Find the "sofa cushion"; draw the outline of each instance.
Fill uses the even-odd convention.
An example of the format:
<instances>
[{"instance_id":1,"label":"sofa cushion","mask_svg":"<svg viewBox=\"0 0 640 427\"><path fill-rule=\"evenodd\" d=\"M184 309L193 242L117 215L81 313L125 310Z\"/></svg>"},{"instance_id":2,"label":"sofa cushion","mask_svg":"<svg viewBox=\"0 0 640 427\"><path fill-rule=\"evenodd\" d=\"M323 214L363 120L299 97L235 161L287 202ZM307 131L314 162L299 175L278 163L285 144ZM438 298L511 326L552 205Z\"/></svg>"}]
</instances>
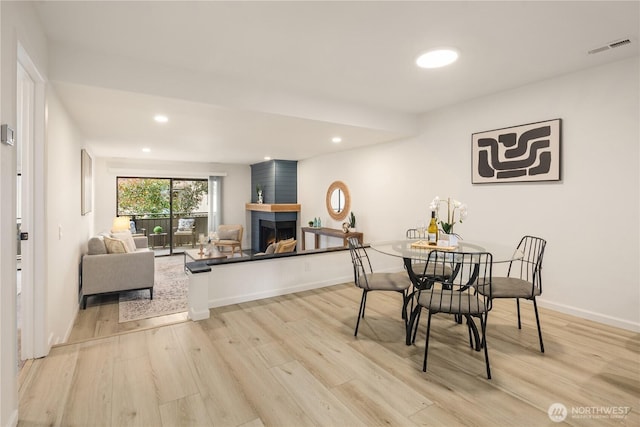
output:
<instances>
[{"instance_id":1,"label":"sofa cushion","mask_svg":"<svg viewBox=\"0 0 640 427\"><path fill-rule=\"evenodd\" d=\"M178 231L191 231L194 226L195 219L191 218L180 218L178 221Z\"/></svg>"},{"instance_id":2,"label":"sofa cushion","mask_svg":"<svg viewBox=\"0 0 640 427\"><path fill-rule=\"evenodd\" d=\"M238 236L239 230L235 229L226 229L224 230L219 230L218 232L218 236L220 240L233 240L237 241L238 240Z\"/></svg>"},{"instance_id":3,"label":"sofa cushion","mask_svg":"<svg viewBox=\"0 0 640 427\"><path fill-rule=\"evenodd\" d=\"M124 242L126 249L128 253L136 251L136 245L133 238L132 234L129 230L125 230L120 232L112 233L111 237L115 239L121 240Z\"/></svg>"},{"instance_id":4,"label":"sofa cushion","mask_svg":"<svg viewBox=\"0 0 640 427\"><path fill-rule=\"evenodd\" d=\"M107 250L102 236L98 237L93 237L89 239L88 246L88 255L96 255L107 254Z\"/></svg>"},{"instance_id":5,"label":"sofa cushion","mask_svg":"<svg viewBox=\"0 0 640 427\"><path fill-rule=\"evenodd\" d=\"M121 240L113 238L108 237L104 237L103 239L107 250L107 253L111 254L118 253L128 253L125 243Z\"/></svg>"}]
</instances>

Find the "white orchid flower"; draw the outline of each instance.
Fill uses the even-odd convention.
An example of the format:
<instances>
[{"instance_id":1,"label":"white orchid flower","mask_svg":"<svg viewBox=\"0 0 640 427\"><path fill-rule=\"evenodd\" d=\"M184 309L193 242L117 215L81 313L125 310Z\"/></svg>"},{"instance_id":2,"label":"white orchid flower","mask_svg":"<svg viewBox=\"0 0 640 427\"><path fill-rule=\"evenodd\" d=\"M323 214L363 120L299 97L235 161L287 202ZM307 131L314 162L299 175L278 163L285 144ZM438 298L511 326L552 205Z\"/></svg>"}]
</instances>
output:
<instances>
[{"instance_id":1,"label":"white orchid flower","mask_svg":"<svg viewBox=\"0 0 640 427\"><path fill-rule=\"evenodd\" d=\"M447 216L446 221L440 221L442 228L445 233L453 233L453 227L456 223L455 213L458 209L458 218L460 223L467 219L468 209L466 204L454 199L448 198L446 199L447 205ZM436 216L438 216L440 205L442 201L439 196L436 196L429 205L429 209L436 212Z\"/></svg>"},{"instance_id":2,"label":"white orchid flower","mask_svg":"<svg viewBox=\"0 0 640 427\"><path fill-rule=\"evenodd\" d=\"M432 201L429 206L430 210L435 211L438 209L440 203L440 199L439 196L436 196Z\"/></svg>"},{"instance_id":3,"label":"white orchid flower","mask_svg":"<svg viewBox=\"0 0 640 427\"><path fill-rule=\"evenodd\" d=\"M442 226L442 230L448 234L453 233L453 227L456 223L456 209L458 212L458 222L464 222L467 218L468 212L466 204L458 200L447 197L445 201L447 202L447 216L446 220L439 221ZM436 216L439 218L440 203L444 200L440 200L440 196L435 196L429 205L429 209L436 212Z\"/></svg>"},{"instance_id":4,"label":"white orchid flower","mask_svg":"<svg viewBox=\"0 0 640 427\"><path fill-rule=\"evenodd\" d=\"M466 204L461 204L459 210L460 222L462 222L465 220L466 220L468 213Z\"/></svg>"}]
</instances>

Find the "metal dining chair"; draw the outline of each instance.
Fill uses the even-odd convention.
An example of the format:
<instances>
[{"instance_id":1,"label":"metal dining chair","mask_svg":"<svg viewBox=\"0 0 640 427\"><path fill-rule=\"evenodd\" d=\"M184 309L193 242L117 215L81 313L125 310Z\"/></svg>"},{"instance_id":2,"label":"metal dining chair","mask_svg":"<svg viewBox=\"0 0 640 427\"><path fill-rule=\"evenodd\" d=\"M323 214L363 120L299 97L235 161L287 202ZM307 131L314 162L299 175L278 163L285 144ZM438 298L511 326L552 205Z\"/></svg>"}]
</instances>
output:
<instances>
[{"instance_id":1,"label":"metal dining chair","mask_svg":"<svg viewBox=\"0 0 640 427\"><path fill-rule=\"evenodd\" d=\"M406 230L406 238L409 239L417 239L421 238L419 230L415 228L411 228Z\"/></svg>"},{"instance_id":2,"label":"metal dining chair","mask_svg":"<svg viewBox=\"0 0 640 427\"><path fill-rule=\"evenodd\" d=\"M424 307L428 312L423 370L426 373L432 315L440 313L450 314L466 318L469 329L469 338L470 346L474 347L472 340L472 330L477 335L477 331L473 318L479 319L480 325L480 334L477 338L476 349L483 348L486 368L487 378L491 379L490 365L486 340L486 328L488 314L492 307L491 290L492 255L487 252L455 252L435 250L430 252L427 262L427 267L432 266L435 272L424 288L418 291L416 310L418 314ZM474 287L479 283L484 283L485 294L475 292ZM447 277L443 268L449 264L453 265L453 272Z\"/></svg>"},{"instance_id":3,"label":"metal dining chair","mask_svg":"<svg viewBox=\"0 0 640 427\"><path fill-rule=\"evenodd\" d=\"M373 272L370 260L364 247L355 236L348 239L348 244L353 266L354 274L354 282L356 286L362 290L362 296L354 336L357 336L360 320L364 317L367 298L368 293L372 291L391 291L400 293L402 296L402 318L405 323L405 330L407 323L407 315L405 310L408 291L411 283L406 273L404 272L391 273Z\"/></svg>"},{"instance_id":4,"label":"metal dining chair","mask_svg":"<svg viewBox=\"0 0 640 427\"><path fill-rule=\"evenodd\" d=\"M542 293L542 264L546 242L543 238L526 235L520 241L516 249L517 256L509 263L507 277L492 277L490 293L481 283L477 286L478 293L485 295L489 293L491 298L509 298L516 299L518 323L518 329L521 329L520 308L519 299L531 300L534 308L541 352L544 353L544 348L536 300Z\"/></svg>"},{"instance_id":5,"label":"metal dining chair","mask_svg":"<svg viewBox=\"0 0 640 427\"><path fill-rule=\"evenodd\" d=\"M419 276L423 271L425 266L425 262L421 260L412 260L410 267L414 275ZM416 228L410 228L406 230L406 238L412 240L416 240L424 237L424 235L421 236L420 231ZM405 265L405 268L409 268L409 266Z\"/></svg>"}]
</instances>

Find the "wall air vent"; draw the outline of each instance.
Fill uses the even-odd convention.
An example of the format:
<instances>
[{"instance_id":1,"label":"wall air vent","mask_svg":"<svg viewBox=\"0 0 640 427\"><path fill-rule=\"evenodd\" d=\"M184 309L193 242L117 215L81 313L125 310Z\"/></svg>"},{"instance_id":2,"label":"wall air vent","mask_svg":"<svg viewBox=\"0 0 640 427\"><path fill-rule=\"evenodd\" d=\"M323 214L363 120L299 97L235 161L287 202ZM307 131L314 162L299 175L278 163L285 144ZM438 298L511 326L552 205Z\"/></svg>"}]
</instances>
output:
<instances>
[{"instance_id":1,"label":"wall air vent","mask_svg":"<svg viewBox=\"0 0 640 427\"><path fill-rule=\"evenodd\" d=\"M588 51L588 54L594 54L602 52L611 49L630 44L631 40L627 38L628 39L622 39L611 42L607 45L595 48Z\"/></svg>"},{"instance_id":2,"label":"wall air vent","mask_svg":"<svg viewBox=\"0 0 640 427\"><path fill-rule=\"evenodd\" d=\"M629 44L631 43L630 39L622 39L624 40L620 40L610 43L609 46L610 48L614 48Z\"/></svg>"}]
</instances>

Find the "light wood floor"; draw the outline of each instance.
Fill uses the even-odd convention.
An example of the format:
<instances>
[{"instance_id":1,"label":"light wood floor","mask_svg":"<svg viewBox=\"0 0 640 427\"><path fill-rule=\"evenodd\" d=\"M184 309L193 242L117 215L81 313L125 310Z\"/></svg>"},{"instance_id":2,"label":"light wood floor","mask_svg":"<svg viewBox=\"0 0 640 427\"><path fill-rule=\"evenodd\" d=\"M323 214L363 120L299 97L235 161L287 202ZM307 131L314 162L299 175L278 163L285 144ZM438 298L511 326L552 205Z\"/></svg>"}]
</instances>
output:
<instances>
[{"instance_id":1,"label":"light wood floor","mask_svg":"<svg viewBox=\"0 0 640 427\"><path fill-rule=\"evenodd\" d=\"M67 343L77 343L92 339L106 337L127 332L138 331L171 324L187 321L188 317L187 312L179 313L127 322L119 323L119 315L118 294L102 295L90 297L86 310L79 310L72 330Z\"/></svg>"},{"instance_id":2,"label":"light wood floor","mask_svg":"<svg viewBox=\"0 0 640 427\"><path fill-rule=\"evenodd\" d=\"M469 349L466 327L441 314L433 317L428 372L421 371L426 323L422 322L415 346L405 346L398 294L371 293L357 339L352 334L361 293L351 285L340 285L327 288L214 309L207 321L177 323L54 347L49 356L29 363L20 380L19 425L110 426L309 426L459 426L555 426L546 412L552 403L562 403L570 410L566 422L571 425L640 425L640 335L541 309L546 354L540 354L531 305L523 304L523 330L516 329L514 302L497 300L488 322L488 344L493 380L486 380L483 354ZM570 411L594 407L620 411L619 407L631 407L625 418L579 418ZM89 329L88 323L77 328Z\"/></svg>"}]
</instances>

